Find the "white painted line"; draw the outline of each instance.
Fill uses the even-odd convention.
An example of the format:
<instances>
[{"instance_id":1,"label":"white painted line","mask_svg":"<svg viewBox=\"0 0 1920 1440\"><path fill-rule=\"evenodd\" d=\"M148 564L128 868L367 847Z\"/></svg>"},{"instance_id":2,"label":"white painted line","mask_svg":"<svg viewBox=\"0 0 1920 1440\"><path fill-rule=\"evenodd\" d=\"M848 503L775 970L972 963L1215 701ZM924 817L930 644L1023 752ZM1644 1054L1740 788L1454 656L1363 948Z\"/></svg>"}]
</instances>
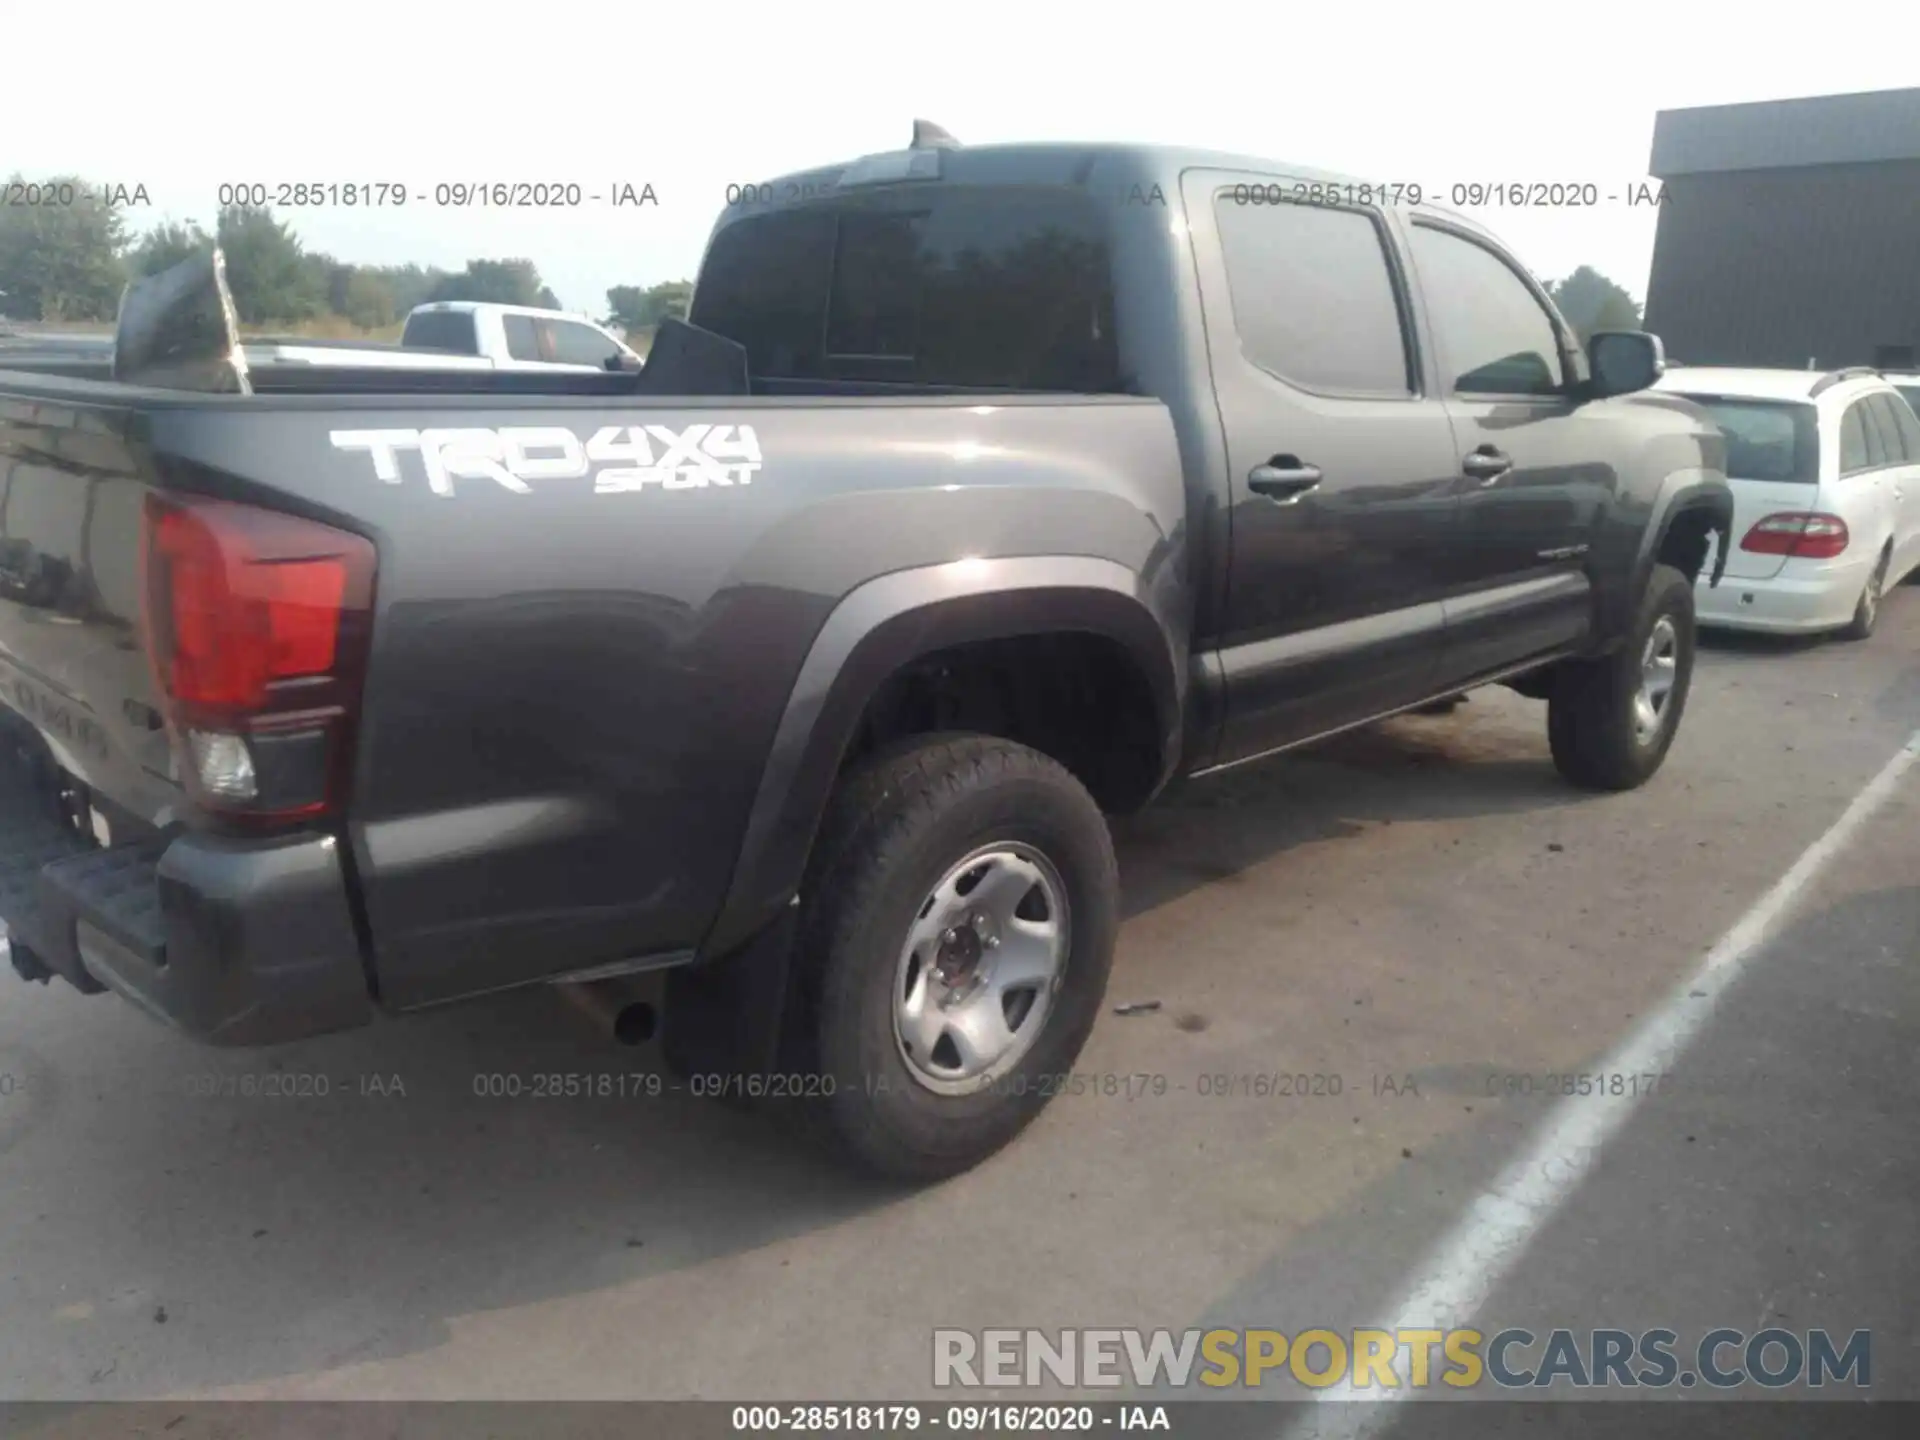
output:
<instances>
[{"instance_id":1,"label":"white painted line","mask_svg":"<svg viewBox=\"0 0 1920 1440\"><path fill-rule=\"evenodd\" d=\"M1427 1256L1382 1328L1391 1331L1465 1326L1519 1262L1532 1241L1581 1183L1603 1147L1633 1115L1639 1101L1633 1095L1574 1096L1557 1103L1532 1141L1501 1173ZM1902 776L1920 757L1920 732L1916 732L1816 841L1741 919L1717 942L1686 981L1593 1070L1608 1073L1667 1072L1700 1031L1760 945L1818 875L1895 791ZM1315 1392L1314 1400L1351 1402L1307 1411L1286 1433L1287 1440L1366 1440L1383 1432L1395 1414L1392 1402L1410 1397L1411 1387L1354 1389L1344 1382Z\"/></svg>"}]
</instances>

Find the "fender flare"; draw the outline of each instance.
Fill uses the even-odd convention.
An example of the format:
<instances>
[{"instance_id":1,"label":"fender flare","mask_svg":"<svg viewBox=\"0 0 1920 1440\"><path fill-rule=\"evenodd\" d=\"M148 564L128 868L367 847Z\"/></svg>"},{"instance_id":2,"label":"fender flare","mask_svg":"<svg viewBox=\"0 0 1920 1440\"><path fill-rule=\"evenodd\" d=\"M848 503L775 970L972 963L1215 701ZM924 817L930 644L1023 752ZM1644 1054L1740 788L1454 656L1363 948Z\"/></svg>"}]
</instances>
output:
<instances>
[{"instance_id":1,"label":"fender flare","mask_svg":"<svg viewBox=\"0 0 1920 1440\"><path fill-rule=\"evenodd\" d=\"M1177 762L1184 701L1186 636L1157 616L1141 577L1117 562L1086 556L1033 556L955 562L894 572L861 584L842 599L817 633L789 695L756 789L727 893L699 953L705 958L733 951L794 900L844 756L868 702L887 678L916 658L957 644L1037 634L1075 632L1099 635L1117 643L1142 671L1154 698L1161 755L1159 779L1163 783Z\"/></svg>"},{"instance_id":2,"label":"fender flare","mask_svg":"<svg viewBox=\"0 0 1920 1440\"><path fill-rule=\"evenodd\" d=\"M1719 536L1714 567L1709 583L1716 586L1723 575L1732 538L1733 499L1725 478L1716 471L1687 468L1667 475L1654 499L1648 522L1641 530L1623 588L1604 594L1599 633L1616 638L1624 634L1647 584L1657 556L1679 515L1707 511L1711 530Z\"/></svg>"}]
</instances>

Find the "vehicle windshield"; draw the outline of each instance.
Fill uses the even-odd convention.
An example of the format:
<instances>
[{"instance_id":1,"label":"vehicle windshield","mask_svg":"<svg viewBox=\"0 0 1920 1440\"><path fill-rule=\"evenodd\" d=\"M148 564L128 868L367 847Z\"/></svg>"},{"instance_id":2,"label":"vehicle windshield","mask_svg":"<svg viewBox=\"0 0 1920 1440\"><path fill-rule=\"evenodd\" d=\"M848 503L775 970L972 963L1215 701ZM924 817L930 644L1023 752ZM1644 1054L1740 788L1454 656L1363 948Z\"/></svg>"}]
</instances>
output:
<instances>
[{"instance_id":1,"label":"vehicle windshield","mask_svg":"<svg viewBox=\"0 0 1920 1440\"><path fill-rule=\"evenodd\" d=\"M1805 403L1769 401L1691 394L1686 397L1704 407L1725 435L1727 452L1726 468L1729 478L1815 485L1819 474L1815 407Z\"/></svg>"},{"instance_id":2,"label":"vehicle windshield","mask_svg":"<svg viewBox=\"0 0 1920 1440\"><path fill-rule=\"evenodd\" d=\"M1096 393L1119 389L1107 244L1098 208L1083 195L1026 188L950 186L934 191L871 192L828 206L807 206L744 217L716 234L695 292L691 322L743 344L754 378L854 381L906 386Z\"/></svg>"},{"instance_id":3,"label":"vehicle windshield","mask_svg":"<svg viewBox=\"0 0 1920 1440\"><path fill-rule=\"evenodd\" d=\"M1895 388L1919 417L1920 415L1920 384L1896 384Z\"/></svg>"}]
</instances>

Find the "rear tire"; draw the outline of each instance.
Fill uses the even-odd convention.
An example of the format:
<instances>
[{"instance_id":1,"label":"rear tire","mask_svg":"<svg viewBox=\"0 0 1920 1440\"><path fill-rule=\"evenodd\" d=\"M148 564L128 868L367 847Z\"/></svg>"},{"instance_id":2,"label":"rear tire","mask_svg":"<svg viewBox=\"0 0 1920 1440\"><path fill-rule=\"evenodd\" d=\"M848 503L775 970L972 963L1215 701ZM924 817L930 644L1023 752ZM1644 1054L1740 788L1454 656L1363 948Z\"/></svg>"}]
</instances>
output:
<instances>
[{"instance_id":1,"label":"rear tire","mask_svg":"<svg viewBox=\"0 0 1920 1440\"><path fill-rule=\"evenodd\" d=\"M1626 640L1615 653L1590 661L1566 662L1559 668L1549 700L1549 739L1556 768L1571 783L1592 790L1623 791L1643 785L1661 766L1679 726L1689 691L1695 651L1694 586L1680 570L1656 564Z\"/></svg>"},{"instance_id":2,"label":"rear tire","mask_svg":"<svg viewBox=\"0 0 1920 1440\"><path fill-rule=\"evenodd\" d=\"M967 735L934 737L873 758L840 782L810 867L799 940L799 1002L792 1039L799 1062L821 1076L816 1120L842 1151L864 1169L892 1178L926 1182L964 1172L1005 1146L1036 1117L1055 1087L1048 1079L1070 1070L1095 1022L1107 983L1118 926L1118 872L1104 817L1086 789L1056 762L1010 740ZM1018 988L1011 978L1030 971L1051 977Z\"/></svg>"},{"instance_id":3,"label":"rear tire","mask_svg":"<svg viewBox=\"0 0 1920 1440\"><path fill-rule=\"evenodd\" d=\"M1866 582L1852 618L1846 627L1839 632L1840 638L1855 641L1869 638L1876 627L1892 552L1884 550Z\"/></svg>"}]
</instances>

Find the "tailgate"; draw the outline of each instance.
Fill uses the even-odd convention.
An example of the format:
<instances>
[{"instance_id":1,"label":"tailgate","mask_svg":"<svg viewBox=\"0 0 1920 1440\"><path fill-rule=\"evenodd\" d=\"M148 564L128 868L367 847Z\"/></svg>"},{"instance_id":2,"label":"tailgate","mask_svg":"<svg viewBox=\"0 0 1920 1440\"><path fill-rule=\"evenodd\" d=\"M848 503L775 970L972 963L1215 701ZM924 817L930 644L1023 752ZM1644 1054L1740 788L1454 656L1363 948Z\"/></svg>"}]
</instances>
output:
<instances>
[{"instance_id":1,"label":"tailgate","mask_svg":"<svg viewBox=\"0 0 1920 1440\"><path fill-rule=\"evenodd\" d=\"M59 768L143 821L161 821L180 795L170 775L169 747L139 629L141 516L147 485L112 415L82 404L0 397L0 701L36 729Z\"/></svg>"},{"instance_id":2,"label":"tailgate","mask_svg":"<svg viewBox=\"0 0 1920 1440\"><path fill-rule=\"evenodd\" d=\"M1725 578L1762 581L1778 574L1786 564L1786 555L1742 550L1739 544L1757 522L1777 512L1803 512L1818 509L1819 450L1816 408L1806 400L1705 393L1676 385L1673 389L1701 406L1722 432L1726 445L1726 469L1735 506ZM1710 552L1704 573L1711 574L1718 556Z\"/></svg>"}]
</instances>

